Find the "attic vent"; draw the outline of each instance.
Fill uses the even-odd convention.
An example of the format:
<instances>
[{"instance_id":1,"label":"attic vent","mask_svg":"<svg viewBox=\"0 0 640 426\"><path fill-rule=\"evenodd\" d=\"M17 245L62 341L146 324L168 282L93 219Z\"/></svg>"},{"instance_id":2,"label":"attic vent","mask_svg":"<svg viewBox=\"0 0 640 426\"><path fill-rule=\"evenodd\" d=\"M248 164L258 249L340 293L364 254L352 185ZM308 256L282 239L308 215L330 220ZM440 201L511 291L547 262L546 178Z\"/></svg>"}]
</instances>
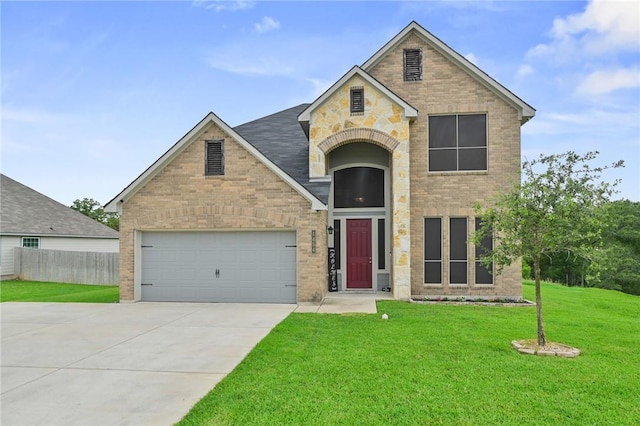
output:
<instances>
[{"instance_id":1,"label":"attic vent","mask_svg":"<svg viewBox=\"0 0 640 426\"><path fill-rule=\"evenodd\" d=\"M224 175L224 140L207 140L205 143L205 175L210 176Z\"/></svg>"},{"instance_id":2,"label":"attic vent","mask_svg":"<svg viewBox=\"0 0 640 426\"><path fill-rule=\"evenodd\" d=\"M352 87L350 90L350 112L353 114L364 114L364 87Z\"/></svg>"},{"instance_id":3,"label":"attic vent","mask_svg":"<svg viewBox=\"0 0 640 426\"><path fill-rule=\"evenodd\" d=\"M404 49L404 81L417 81L422 80L422 53L421 49Z\"/></svg>"}]
</instances>

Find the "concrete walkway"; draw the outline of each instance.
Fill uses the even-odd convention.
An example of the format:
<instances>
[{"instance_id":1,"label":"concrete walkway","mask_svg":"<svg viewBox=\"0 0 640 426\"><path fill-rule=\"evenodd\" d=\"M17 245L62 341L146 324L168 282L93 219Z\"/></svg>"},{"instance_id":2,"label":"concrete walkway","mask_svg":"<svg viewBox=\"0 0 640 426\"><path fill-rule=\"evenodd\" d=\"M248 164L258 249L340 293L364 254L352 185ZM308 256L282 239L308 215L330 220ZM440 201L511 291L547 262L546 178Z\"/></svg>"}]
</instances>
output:
<instances>
[{"instance_id":1,"label":"concrete walkway","mask_svg":"<svg viewBox=\"0 0 640 426\"><path fill-rule=\"evenodd\" d=\"M171 425L177 421L244 358L271 329L295 309L297 305L148 303L123 304L22 303L0 303L2 327L0 407L2 425Z\"/></svg>"},{"instance_id":2,"label":"concrete walkway","mask_svg":"<svg viewBox=\"0 0 640 426\"><path fill-rule=\"evenodd\" d=\"M377 313L376 300L393 300L391 293L385 292L379 292L375 293L328 293L321 304L303 303L299 304L294 312L301 313L332 313L336 314L353 313L366 313L373 314Z\"/></svg>"}]
</instances>

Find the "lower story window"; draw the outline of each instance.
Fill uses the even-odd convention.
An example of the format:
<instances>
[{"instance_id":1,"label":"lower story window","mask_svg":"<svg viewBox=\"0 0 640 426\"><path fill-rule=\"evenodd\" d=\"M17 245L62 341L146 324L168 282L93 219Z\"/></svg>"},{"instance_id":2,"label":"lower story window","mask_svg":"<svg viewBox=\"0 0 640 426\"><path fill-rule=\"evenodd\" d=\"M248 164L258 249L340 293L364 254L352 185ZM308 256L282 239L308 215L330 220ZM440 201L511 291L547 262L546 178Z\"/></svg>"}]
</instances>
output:
<instances>
[{"instance_id":1,"label":"lower story window","mask_svg":"<svg viewBox=\"0 0 640 426\"><path fill-rule=\"evenodd\" d=\"M40 238L38 237L22 237L22 242L21 246L24 248L39 248L40 242Z\"/></svg>"},{"instance_id":2,"label":"lower story window","mask_svg":"<svg viewBox=\"0 0 640 426\"><path fill-rule=\"evenodd\" d=\"M450 278L449 282L452 284L467 284L467 218L450 218Z\"/></svg>"},{"instance_id":3,"label":"lower story window","mask_svg":"<svg viewBox=\"0 0 640 426\"><path fill-rule=\"evenodd\" d=\"M488 233L482 240L480 245L476 246L475 274L476 278L475 280L476 284L493 284L493 264L489 265L489 269L478 259L493 249L493 238L491 233ZM483 226L481 218L475 218L475 229L477 233Z\"/></svg>"},{"instance_id":4,"label":"lower story window","mask_svg":"<svg viewBox=\"0 0 640 426\"><path fill-rule=\"evenodd\" d=\"M441 218L424 218L424 284L442 284L442 222Z\"/></svg>"}]
</instances>

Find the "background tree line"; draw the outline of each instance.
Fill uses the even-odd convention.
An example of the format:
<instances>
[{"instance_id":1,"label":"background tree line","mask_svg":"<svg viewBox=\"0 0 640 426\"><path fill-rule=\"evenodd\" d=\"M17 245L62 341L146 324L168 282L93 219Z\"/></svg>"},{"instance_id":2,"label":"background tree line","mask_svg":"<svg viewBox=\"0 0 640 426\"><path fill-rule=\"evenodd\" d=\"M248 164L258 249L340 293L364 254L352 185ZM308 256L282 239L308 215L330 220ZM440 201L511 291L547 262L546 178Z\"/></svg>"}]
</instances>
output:
<instances>
[{"instance_id":1,"label":"background tree line","mask_svg":"<svg viewBox=\"0 0 640 426\"><path fill-rule=\"evenodd\" d=\"M562 251L549 254L541 259L541 275L543 280L559 283L569 286L597 287L622 291L629 294L640 295L640 202L634 202L627 200L619 200L610 202L598 207L597 211L602 227L602 234L603 246L594 247L581 255L577 255L572 252ZM531 265L525 265L523 269L523 278L533 279Z\"/></svg>"}]
</instances>

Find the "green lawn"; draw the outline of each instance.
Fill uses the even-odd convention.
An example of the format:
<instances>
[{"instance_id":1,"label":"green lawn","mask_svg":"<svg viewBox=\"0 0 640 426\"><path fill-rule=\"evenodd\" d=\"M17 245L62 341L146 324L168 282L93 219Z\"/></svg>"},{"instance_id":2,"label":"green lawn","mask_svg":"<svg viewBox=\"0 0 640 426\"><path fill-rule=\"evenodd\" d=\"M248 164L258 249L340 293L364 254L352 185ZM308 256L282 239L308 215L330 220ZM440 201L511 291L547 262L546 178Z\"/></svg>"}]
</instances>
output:
<instances>
[{"instance_id":1,"label":"green lawn","mask_svg":"<svg viewBox=\"0 0 640 426\"><path fill-rule=\"evenodd\" d=\"M519 354L509 346L512 339L535 338L535 307L423 305L391 301L378 302L379 311L389 313L386 322L377 315L340 315L292 314L273 330L238 367L192 409L178 425L272 425L293 424L316 425L415 425L419 424L474 425L516 424L557 425L640 425L640 297L599 289L568 288L557 285L544 284L543 298L548 339L580 348L584 353L575 359L540 357ZM528 282L524 287L525 298L533 299L533 286Z\"/></svg>"},{"instance_id":2,"label":"green lawn","mask_svg":"<svg viewBox=\"0 0 640 426\"><path fill-rule=\"evenodd\" d=\"M42 282L22 281L0 281L0 302L14 301L27 302L72 302L95 303L113 303L119 301L119 290L118 286L105 286Z\"/></svg>"}]
</instances>

